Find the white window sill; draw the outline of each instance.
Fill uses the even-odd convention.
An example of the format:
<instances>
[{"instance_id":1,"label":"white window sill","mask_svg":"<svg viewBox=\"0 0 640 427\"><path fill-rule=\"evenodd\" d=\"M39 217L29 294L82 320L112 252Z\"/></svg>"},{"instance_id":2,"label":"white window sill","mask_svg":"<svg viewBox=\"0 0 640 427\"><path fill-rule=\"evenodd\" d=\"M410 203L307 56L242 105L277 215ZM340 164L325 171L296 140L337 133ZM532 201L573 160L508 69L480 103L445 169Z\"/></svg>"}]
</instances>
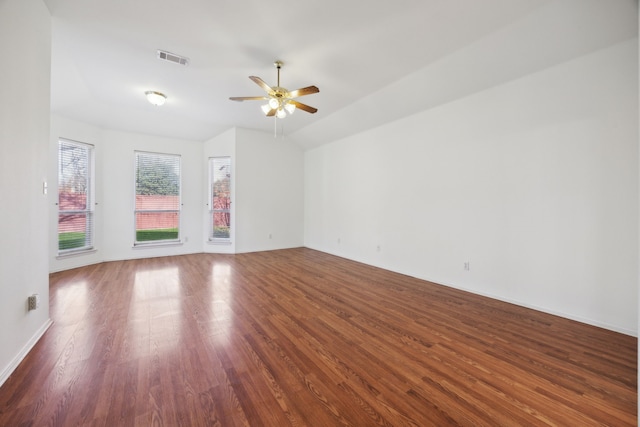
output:
<instances>
[{"instance_id":1,"label":"white window sill","mask_svg":"<svg viewBox=\"0 0 640 427\"><path fill-rule=\"evenodd\" d=\"M136 243L131 247L134 249L145 249L161 247L182 246L184 242L180 241L171 241L169 242L160 242L140 243Z\"/></svg>"},{"instance_id":2,"label":"white window sill","mask_svg":"<svg viewBox=\"0 0 640 427\"><path fill-rule=\"evenodd\" d=\"M208 239L207 244L214 245L224 245L228 246L232 244L233 243L229 240L224 241L220 240L209 240Z\"/></svg>"},{"instance_id":3,"label":"white window sill","mask_svg":"<svg viewBox=\"0 0 640 427\"><path fill-rule=\"evenodd\" d=\"M92 254L97 252L97 249L93 248L90 249L73 251L71 251L63 253L59 253L56 257L57 260L75 257L85 255Z\"/></svg>"}]
</instances>

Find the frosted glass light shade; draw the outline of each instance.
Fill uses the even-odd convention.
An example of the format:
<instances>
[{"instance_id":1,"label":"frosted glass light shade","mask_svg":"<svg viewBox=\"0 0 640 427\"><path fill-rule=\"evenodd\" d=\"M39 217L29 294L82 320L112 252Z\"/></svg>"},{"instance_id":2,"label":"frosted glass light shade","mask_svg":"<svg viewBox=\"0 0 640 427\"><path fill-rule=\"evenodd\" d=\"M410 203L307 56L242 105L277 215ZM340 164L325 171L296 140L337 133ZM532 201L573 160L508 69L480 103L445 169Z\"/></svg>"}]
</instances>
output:
<instances>
[{"instance_id":1,"label":"frosted glass light shade","mask_svg":"<svg viewBox=\"0 0 640 427\"><path fill-rule=\"evenodd\" d=\"M269 106L273 109L275 109L279 107L279 101L276 99L275 98L271 98L268 103L269 103Z\"/></svg>"},{"instance_id":2,"label":"frosted glass light shade","mask_svg":"<svg viewBox=\"0 0 640 427\"><path fill-rule=\"evenodd\" d=\"M295 112L296 107L295 105L291 103L287 103L284 107L285 109L289 114L293 114L294 110Z\"/></svg>"},{"instance_id":3,"label":"frosted glass light shade","mask_svg":"<svg viewBox=\"0 0 640 427\"><path fill-rule=\"evenodd\" d=\"M165 103L167 96L162 93L154 91L146 91L145 94L147 98L148 101L153 105L157 106L161 106Z\"/></svg>"}]
</instances>

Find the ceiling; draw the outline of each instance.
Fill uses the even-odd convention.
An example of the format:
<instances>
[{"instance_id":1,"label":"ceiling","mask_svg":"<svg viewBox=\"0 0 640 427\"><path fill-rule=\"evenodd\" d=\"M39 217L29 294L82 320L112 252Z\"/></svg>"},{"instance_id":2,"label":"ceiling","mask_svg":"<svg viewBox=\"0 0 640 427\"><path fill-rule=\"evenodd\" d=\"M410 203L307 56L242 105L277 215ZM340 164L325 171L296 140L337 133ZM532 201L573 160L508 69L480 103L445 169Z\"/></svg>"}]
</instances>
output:
<instances>
[{"instance_id":1,"label":"ceiling","mask_svg":"<svg viewBox=\"0 0 640 427\"><path fill-rule=\"evenodd\" d=\"M315 115L300 111L278 122L283 132L309 147L406 115L527 74L637 34L637 4L635 0L600 1L576 0L397 0L389 2L330 0L134 0L44 0L52 14L52 113L101 127L203 142L235 126L273 133L275 119L263 116L259 101L232 102L230 96L261 96L264 91L247 77L255 74L271 85L276 85L275 59L283 61L280 84L290 90L311 85L319 86L321 92L298 99L319 109ZM157 49L188 57L191 63L185 67L156 59ZM166 93L168 102L160 108L149 105L143 94L149 89ZM636 15L622 23L614 21L635 8ZM540 19L546 19L552 30L540 27ZM569 41L557 38L557 31L567 35ZM588 22L593 28L584 28L582 21Z\"/></svg>"}]
</instances>

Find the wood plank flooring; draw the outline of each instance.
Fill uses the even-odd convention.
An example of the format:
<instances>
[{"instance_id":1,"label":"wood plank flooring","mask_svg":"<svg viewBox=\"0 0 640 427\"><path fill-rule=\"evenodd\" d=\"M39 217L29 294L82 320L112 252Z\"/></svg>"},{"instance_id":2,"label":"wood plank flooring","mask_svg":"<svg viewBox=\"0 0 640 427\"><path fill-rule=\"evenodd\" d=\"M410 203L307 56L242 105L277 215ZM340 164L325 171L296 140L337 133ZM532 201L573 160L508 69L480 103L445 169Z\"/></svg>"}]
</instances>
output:
<instances>
[{"instance_id":1,"label":"wood plank flooring","mask_svg":"<svg viewBox=\"0 0 640 427\"><path fill-rule=\"evenodd\" d=\"M449 426L524 426L537 425L586 426L595 425L628 426L637 424L637 339L631 337L400 275L304 248L237 255L202 254L107 263L51 274L50 311L54 324L0 390L0 426Z\"/></svg>"}]
</instances>

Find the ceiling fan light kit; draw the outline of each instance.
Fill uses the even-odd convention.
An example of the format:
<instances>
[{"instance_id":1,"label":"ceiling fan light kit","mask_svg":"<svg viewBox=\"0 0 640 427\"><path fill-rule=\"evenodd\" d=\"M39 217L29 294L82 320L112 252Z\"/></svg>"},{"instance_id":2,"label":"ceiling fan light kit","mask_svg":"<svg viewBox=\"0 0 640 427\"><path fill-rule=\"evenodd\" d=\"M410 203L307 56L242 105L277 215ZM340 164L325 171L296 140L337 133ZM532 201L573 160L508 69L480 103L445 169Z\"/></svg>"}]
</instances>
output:
<instances>
[{"instance_id":1,"label":"ceiling fan light kit","mask_svg":"<svg viewBox=\"0 0 640 427\"><path fill-rule=\"evenodd\" d=\"M316 86L311 86L291 91L289 91L285 88L280 86L280 70L283 64L280 60L273 63L277 70L277 85L273 87L266 84L261 78L254 76L248 77L261 87L267 94L267 96L241 97L230 97L230 100L242 102L248 100L263 100L268 102L260 107L265 115L269 117L274 116L277 118L282 119L292 114L297 108L313 114L317 109L294 100L294 98L320 92Z\"/></svg>"},{"instance_id":2,"label":"ceiling fan light kit","mask_svg":"<svg viewBox=\"0 0 640 427\"><path fill-rule=\"evenodd\" d=\"M295 105L289 102L284 106L284 109L288 112L286 113L293 114L296 108Z\"/></svg>"}]
</instances>

